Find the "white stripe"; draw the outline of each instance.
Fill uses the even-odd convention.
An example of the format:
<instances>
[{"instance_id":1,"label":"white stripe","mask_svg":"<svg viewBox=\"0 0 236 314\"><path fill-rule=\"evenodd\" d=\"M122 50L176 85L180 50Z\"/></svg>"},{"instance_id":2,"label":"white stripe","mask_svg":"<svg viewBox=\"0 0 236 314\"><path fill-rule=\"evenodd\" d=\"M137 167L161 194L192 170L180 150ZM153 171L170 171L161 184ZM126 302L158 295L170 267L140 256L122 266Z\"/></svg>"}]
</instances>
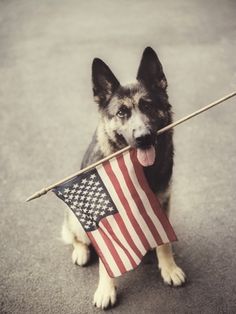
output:
<instances>
[{"instance_id":1,"label":"white stripe","mask_svg":"<svg viewBox=\"0 0 236 314\"><path fill-rule=\"evenodd\" d=\"M99 230L95 229L97 230L95 230L91 232L96 241L98 246L102 252L103 255L105 259L109 265L115 277L116 276L122 275L111 253L101 235Z\"/></svg>"},{"instance_id":2,"label":"white stripe","mask_svg":"<svg viewBox=\"0 0 236 314\"><path fill-rule=\"evenodd\" d=\"M101 230L104 231L104 232L110 240L114 246L126 270L127 271L128 271L134 268L133 267L128 257L124 251L112 237L111 235L106 228L102 221L102 219L99 224Z\"/></svg>"},{"instance_id":3,"label":"white stripe","mask_svg":"<svg viewBox=\"0 0 236 314\"><path fill-rule=\"evenodd\" d=\"M120 229L119 225L115 218L111 217L112 216L107 216L106 218L108 221L113 231L122 244L129 252L132 257L137 265L139 264L141 260L136 254L125 238L123 234ZM125 222L126 221L123 221L124 225L126 225Z\"/></svg>"},{"instance_id":4,"label":"white stripe","mask_svg":"<svg viewBox=\"0 0 236 314\"><path fill-rule=\"evenodd\" d=\"M129 218L119 198L111 181L109 177L103 167L102 165L96 167L97 170L104 184L109 192L109 193L119 212L122 218L126 223L127 228L134 242L144 256L146 254L146 250L142 243L142 242L136 232L136 231L131 223Z\"/></svg>"},{"instance_id":5,"label":"white stripe","mask_svg":"<svg viewBox=\"0 0 236 314\"><path fill-rule=\"evenodd\" d=\"M163 228L162 224L156 215L153 211L152 207L146 194L142 187L140 185L134 170L133 171L134 167L132 161L130 157L130 154L124 154L124 159L131 179L136 189L139 194L145 208L145 209L149 208L151 209L146 211L148 215L149 215L155 226L163 242L164 243L168 243L170 242L164 228Z\"/></svg>"},{"instance_id":6,"label":"white stripe","mask_svg":"<svg viewBox=\"0 0 236 314\"><path fill-rule=\"evenodd\" d=\"M124 179L123 174L120 169L118 163L117 159L114 159L111 164L111 166L118 179L123 192L126 198L129 202L130 208L132 212L134 217L135 217L137 222L140 226L144 233L151 247L155 247L156 246L156 242L149 228L141 214L136 204Z\"/></svg>"}]
</instances>

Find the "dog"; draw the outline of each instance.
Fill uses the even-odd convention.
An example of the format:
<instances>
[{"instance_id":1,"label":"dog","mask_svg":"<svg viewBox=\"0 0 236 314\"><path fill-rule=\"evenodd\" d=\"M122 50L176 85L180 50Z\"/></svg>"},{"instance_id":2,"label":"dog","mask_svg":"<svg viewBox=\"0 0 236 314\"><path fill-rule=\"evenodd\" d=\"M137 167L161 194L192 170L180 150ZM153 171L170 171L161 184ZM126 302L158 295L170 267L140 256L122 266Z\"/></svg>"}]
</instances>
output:
<instances>
[{"instance_id":1,"label":"dog","mask_svg":"<svg viewBox=\"0 0 236 314\"><path fill-rule=\"evenodd\" d=\"M98 104L99 114L99 122L91 142L84 156L81 167L83 168L129 145L137 149L137 157L144 170L145 175L153 192L157 195L163 209L169 215L170 203L171 183L174 153L173 138L173 131L170 130L157 137L157 130L164 127L172 122L172 112L167 93L167 81L162 66L156 53L151 47L147 47L143 52L135 83L122 86L110 69L101 59L95 58L92 65L92 76L94 100ZM62 237L65 243L72 244L74 249L72 255L73 262L81 266L85 265L89 261L90 255L89 247L90 241L83 229L72 211L68 208L62 228ZM179 286L185 282L185 273L176 265L170 244L165 244L156 248L159 269L164 282L170 285ZM104 309L115 304L117 296L115 280L109 277L103 264L99 258L99 283L93 301L95 306Z\"/></svg>"}]
</instances>

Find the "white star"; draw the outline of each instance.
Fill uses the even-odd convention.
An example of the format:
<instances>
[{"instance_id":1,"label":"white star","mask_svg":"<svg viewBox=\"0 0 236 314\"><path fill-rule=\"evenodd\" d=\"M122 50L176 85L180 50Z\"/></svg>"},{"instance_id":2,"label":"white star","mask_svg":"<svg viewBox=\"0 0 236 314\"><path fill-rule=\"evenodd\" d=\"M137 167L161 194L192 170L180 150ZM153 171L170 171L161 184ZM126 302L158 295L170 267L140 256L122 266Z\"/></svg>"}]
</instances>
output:
<instances>
[{"instance_id":1,"label":"white star","mask_svg":"<svg viewBox=\"0 0 236 314\"><path fill-rule=\"evenodd\" d=\"M95 196L99 196L100 194L101 193L97 192L96 191Z\"/></svg>"},{"instance_id":2,"label":"white star","mask_svg":"<svg viewBox=\"0 0 236 314\"><path fill-rule=\"evenodd\" d=\"M85 199L88 201L92 198L90 196Z\"/></svg>"},{"instance_id":3,"label":"white star","mask_svg":"<svg viewBox=\"0 0 236 314\"><path fill-rule=\"evenodd\" d=\"M95 203L93 203L90 205L92 209L93 208L95 207Z\"/></svg>"},{"instance_id":4,"label":"white star","mask_svg":"<svg viewBox=\"0 0 236 314\"><path fill-rule=\"evenodd\" d=\"M101 197L105 198L103 197L106 197L106 195L107 194L103 193L102 192Z\"/></svg>"},{"instance_id":5,"label":"white star","mask_svg":"<svg viewBox=\"0 0 236 314\"><path fill-rule=\"evenodd\" d=\"M105 205L101 208L105 210L106 210L107 206L108 205Z\"/></svg>"},{"instance_id":6,"label":"white star","mask_svg":"<svg viewBox=\"0 0 236 314\"><path fill-rule=\"evenodd\" d=\"M96 178L96 175L94 174L93 173L90 177L90 179L92 179Z\"/></svg>"},{"instance_id":7,"label":"white star","mask_svg":"<svg viewBox=\"0 0 236 314\"><path fill-rule=\"evenodd\" d=\"M79 205L81 208L84 204L84 202L80 202Z\"/></svg>"},{"instance_id":8,"label":"white star","mask_svg":"<svg viewBox=\"0 0 236 314\"><path fill-rule=\"evenodd\" d=\"M89 192L85 190L85 192L84 190L82 194L87 194Z\"/></svg>"},{"instance_id":9,"label":"white star","mask_svg":"<svg viewBox=\"0 0 236 314\"><path fill-rule=\"evenodd\" d=\"M70 190L71 189L68 188L64 189L64 193L68 193Z\"/></svg>"},{"instance_id":10,"label":"white star","mask_svg":"<svg viewBox=\"0 0 236 314\"><path fill-rule=\"evenodd\" d=\"M87 179L84 179L81 181L83 185L84 184L87 182Z\"/></svg>"},{"instance_id":11,"label":"white star","mask_svg":"<svg viewBox=\"0 0 236 314\"><path fill-rule=\"evenodd\" d=\"M101 207L101 205L97 205L97 208L100 209Z\"/></svg>"},{"instance_id":12,"label":"white star","mask_svg":"<svg viewBox=\"0 0 236 314\"><path fill-rule=\"evenodd\" d=\"M73 205L69 206L72 208L70 209L75 209L77 207Z\"/></svg>"},{"instance_id":13,"label":"white star","mask_svg":"<svg viewBox=\"0 0 236 314\"><path fill-rule=\"evenodd\" d=\"M87 203L83 206L88 207L90 205Z\"/></svg>"},{"instance_id":14,"label":"white star","mask_svg":"<svg viewBox=\"0 0 236 314\"><path fill-rule=\"evenodd\" d=\"M92 188L93 191L97 189L96 185L95 187L94 185Z\"/></svg>"},{"instance_id":15,"label":"white star","mask_svg":"<svg viewBox=\"0 0 236 314\"><path fill-rule=\"evenodd\" d=\"M102 191L103 189L104 188L100 187L99 186L98 191Z\"/></svg>"},{"instance_id":16,"label":"white star","mask_svg":"<svg viewBox=\"0 0 236 314\"><path fill-rule=\"evenodd\" d=\"M73 195L70 195L69 198L70 200L73 199Z\"/></svg>"},{"instance_id":17,"label":"white star","mask_svg":"<svg viewBox=\"0 0 236 314\"><path fill-rule=\"evenodd\" d=\"M78 201L74 201L73 204L76 205L78 204Z\"/></svg>"},{"instance_id":18,"label":"white star","mask_svg":"<svg viewBox=\"0 0 236 314\"><path fill-rule=\"evenodd\" d=\"M108 208L109 211L113 211L113 208L111 207Z\"/></svg>"},{"instance_id":19,"label":"white star","mask_svg":"<svg viewBox=\"0 0 236 314\"><path fill-rule=\"evenodd\" d=\"M95 183L96 187L97 186L101 184L98 182Z\"/></svg>"},{"instance_id":20,"label":"white star","mask_svg":"<svg viewBox=\"0 0 236 314\"><path fill-rule=\"evenodd\" d=\"M76 191L74 188L71 192L71 193L75 193Z\"/></svg>"},{"instance_id":21,"label":"white star","mask_svg":"<svg viewBox=\"0 0 236 314\"><path fill-rule=\"evenodd\" d=\"M81 196L80 199L83 200L85 199L85 196Z\"/></svg>"},{"instance_id":22,"label":"white star","mask_svg":"<svg viewBox=\"0 0 236 314\"><path fill-rule=\"evenodd\" d=\"M77 183L73 185L73 188L78 188L79 185Z\"/></svg>"},{"instance_id":23,"label":"white star","mask_svg":"<svg viewBox=\"0 0 236 314\"><path fill-rule=\"evenodd\" d=\"M93 218L95 220L97 220L97 216L95 214Z\"/></svg>"},{"instance_id":24,"label":"white star","mask_svg":"<svg viewBox=\"0 0 236 314\"><path fill-rule=\"evenodd\" d=\"M107 200L105 200L104 203L107 204L110 202Z\"/></svg>"},{"instance_id":25,"label":"white star","mask_svg":"<svg viewBox=\"0 0 236 314\"><path fill-rule=\"evenodd\" d=\"M94 213L97 215L99 214L99 211L96 210Z\"/></svg>"},{"instance_id":26,"label":"white star","mask_svg":"<svg viewBox=\"0 0 236 314\"><path fill-rule=\"evenodd\" d=\"M58 195L62 195L62 194L59 190Z\"/></svg>"},{"instance_id":27,"label":"white star","mask_svg":"<svg viewBox=\"0 0 236 314\"><path fill-rule=\"evenodd\" d=\"M92 191L88 193L90 194L88 195L93 195L95 193Z\"/></svg>"},{"instance_id":28,"label":"white star","mask_svg":"<svg viewBox=\"0 0 236 314\"><path fill-rule=\"evenodd\" d=\"M88 183L89 185L93 185L94 181L92 180L91 179Z\"/></svg>"},{"instance_id":29,"label":"white star","mask_svg":"<svg viewBox=\"0 0 236 314\"><path fill-rule=\"evenodd\" d=\"M100 214L100 215L104 215L105 213L105 211L101 211Z\"/></svg>"},{"instance_id":30,"label":"white star","mask_svg":"<svg viewBox=\"0 0 236 314\"><path fill-rule=\"evenodd\" d=\"M99 199L98 201L99 203L103 202L103 199Z\"/></svg>"},{"instance_id":31,"label":"white star","mask_svg":"<svg viewBox=\"0 0 236 314\"><path fill-rule=\"evenodd\" d=\"M76 195L74 198L76 199L74 200L78 200L79 196L80 195Z\"/></svg>"}]
</instances>

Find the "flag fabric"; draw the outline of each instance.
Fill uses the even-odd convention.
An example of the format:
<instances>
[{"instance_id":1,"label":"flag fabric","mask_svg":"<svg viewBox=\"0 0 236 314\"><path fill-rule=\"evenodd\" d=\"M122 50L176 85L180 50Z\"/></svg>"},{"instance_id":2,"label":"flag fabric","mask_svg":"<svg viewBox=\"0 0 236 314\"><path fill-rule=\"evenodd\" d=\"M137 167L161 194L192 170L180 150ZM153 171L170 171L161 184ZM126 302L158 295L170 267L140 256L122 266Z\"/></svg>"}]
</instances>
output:
<instances>
[{"instance_id":1,"label":"flag fabric","mask_svg":"<svg viewBox=\"0 0 236 314\"><path fill-rule=\"evenodd\" d=\"M155 194L151 191L143 171L143 167L138 162L135 148L113 158L86 172L58 186L52 191L69 206L76 216L83 227L102 261L110 277L117 277L132 269L136 268L147 251L165 243L171 242L177 240L175 233L168 219L162 210L159 202Z\"/></svg>"}]
</instances>

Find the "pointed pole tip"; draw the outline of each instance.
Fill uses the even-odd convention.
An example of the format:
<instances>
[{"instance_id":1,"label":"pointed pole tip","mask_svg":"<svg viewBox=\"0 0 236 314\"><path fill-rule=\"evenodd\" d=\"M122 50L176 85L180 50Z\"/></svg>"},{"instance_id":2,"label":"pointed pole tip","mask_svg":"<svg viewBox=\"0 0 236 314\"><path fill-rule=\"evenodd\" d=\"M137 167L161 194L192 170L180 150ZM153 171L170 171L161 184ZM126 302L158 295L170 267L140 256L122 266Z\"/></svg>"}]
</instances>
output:
<instances>
[{"instance_id":1,"label":"pointed pole tip","mask_svg":"<svg viewBox=\"0 0 236 314\"><path fill-rule=\"evenodd\" d=\"M43 188L43 189L35 193L26 199L25 202L28 202L34 199L38 198L43 195L47 193L49 190L50 189Z\"/></svg>"}]
</instances>

